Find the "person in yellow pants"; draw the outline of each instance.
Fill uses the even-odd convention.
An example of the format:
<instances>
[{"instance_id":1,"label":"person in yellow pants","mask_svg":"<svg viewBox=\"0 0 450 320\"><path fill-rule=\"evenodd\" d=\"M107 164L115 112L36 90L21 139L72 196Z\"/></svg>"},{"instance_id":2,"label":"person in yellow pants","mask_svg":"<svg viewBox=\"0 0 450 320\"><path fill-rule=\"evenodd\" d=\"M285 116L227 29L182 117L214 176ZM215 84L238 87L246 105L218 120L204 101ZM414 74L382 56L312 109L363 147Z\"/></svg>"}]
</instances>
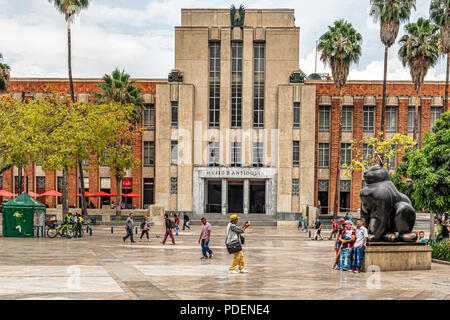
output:
<instances>
[{"instance_id":1,"label":"person in yellow pants","mask_svg":"<svg viewBox=\"0 0 450 320\"><path fill-rule=\"evenodd\" d=\"M227 236L226 243L230 243L237 240L241 243L241 234L245 232L245 231L250 225L248 220L241 229L237 224L239 218L236 214L230 215L230 222L227 227ZM243 250L234 253L234 258L231 266L229 269L229 273L247 273L248 271L244 269L244 259Z\"/></svg>"}]
</instances>

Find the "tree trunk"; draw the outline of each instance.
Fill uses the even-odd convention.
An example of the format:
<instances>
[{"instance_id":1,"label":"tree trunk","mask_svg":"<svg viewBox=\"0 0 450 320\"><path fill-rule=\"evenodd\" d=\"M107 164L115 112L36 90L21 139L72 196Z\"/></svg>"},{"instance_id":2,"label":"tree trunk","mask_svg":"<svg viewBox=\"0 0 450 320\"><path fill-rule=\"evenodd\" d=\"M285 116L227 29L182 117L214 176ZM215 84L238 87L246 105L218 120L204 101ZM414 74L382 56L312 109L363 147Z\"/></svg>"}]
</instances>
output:
<instances>
[{"instance_id":1,"label":"tree trunk","mask_svg":"<svg viewBox=\"0 0 450 320\"><path fill-rule=\"evenodd\" d=\"M384 141L385 137L385 117L386 97L386 91L387 77L387 73L388 53L388 48L389 48L386 44L385 48L384 65L383 90L382 97L382 103L381 122L381 131L383 134L382 140L383 139Z\"/></svg>"},{"instance_id":2,"label":"tree trunk","mask_svg":"<svg viewBox=\"0 0 450 320\"><path fill-rule=\"evenodd\" d=\"M70 19L67 23L67 27L68 45L68 67L69 79L70 89L71 99L74 104L75 102L73 85L72 73L71 58L71 36Z\"/></svg>"},{"instance_id":3,"label":"tree trunk","mask_svg":"<svg viewBox=\"0 0 450 320\"><path fill-rule=\"evenodd\" d=\"M116 216L120 216L121 214L121 194L121 183L122 179L121 178L116 176L116 196Z\"/></svg>"},{"instance_id":4,"label":"tree trunk","mask_svg":"<svg viewBox=\"0 0 450 320\"><path fill-rule=\"evenodd\" d=\"M429 239L431 240L435 240L435 236L434 219L434 214L430 212L430 221L429 219L430 225L430 232Z\"/></svg>"},{"instance_id":5,"label":"tree trunk","mask_svg":"<svg viewBox=\"0 0 450 320\"><path fill-rule=\"evenodd\" d=\"M22 194L23 190L22 184L23 176L22 171L22 167L18 167L18 195Z\"/></svg>"},{"instance_id":6,"label":"tree trunk","mask_svg":"<svg viewBox=\"0 0 450 320\"><path fill-rule=\"evenodd\" d=\"M82 216L88 215L87 214L86 203L86 199L84 181L84 174L83 170L82 163L80 160L78 163L80 175L81 184L81 188L82 206Z\"/></svg>"},{"instance_id":7,"label":"tree trunk","mask_svg":"<svg viewBox=\"0 0 450 320\"><path fill-rule=\"evenodd\" d=\"M69 209L68 200L68 189L67 185L68 179L68 169L66 166L63 170L63 190L62 194L63 200L62 209L63 217L67 214Z\"/></svg>"},{"instance_id":8,"label":"tree trunk","mask_svg":"<svg viewBox=\"0 0 450 320\"><path fill-rule=\"evenodd\" d=\"M450 61L450 53L447 53L447 64L446 75L445 92L444 108L444 112L448 111L448 101L449 89L448 91L449 83L449 79Z\"/></svg>"},{"instance_id":9,"label":"tree trunk","mask_svg":"<svg viewBox=\"0 0 450 320\"><path fill-rule=\"evenodd\" d=\"M339 203L340 181L340 148L342 132L342 88L340 89L339 100L339 109L338 136L338 140L336 168L336 175L335 177L336 183L334 199L333 215L335 220L337 218L339 207Z\"/></svg>"},{"instance_id":10,"label":"tree trunk","mask_svg":"<svg viewBox=\"0 0 450 320\"><path fill-rule=\"evenodd\" d=\"M420 148L420 141L418 124L419 114L419 90L417 90L416 93L415 113L414 118L414 131L413 138L417 143L417 148Z\"/></svg>"}]
</instances>

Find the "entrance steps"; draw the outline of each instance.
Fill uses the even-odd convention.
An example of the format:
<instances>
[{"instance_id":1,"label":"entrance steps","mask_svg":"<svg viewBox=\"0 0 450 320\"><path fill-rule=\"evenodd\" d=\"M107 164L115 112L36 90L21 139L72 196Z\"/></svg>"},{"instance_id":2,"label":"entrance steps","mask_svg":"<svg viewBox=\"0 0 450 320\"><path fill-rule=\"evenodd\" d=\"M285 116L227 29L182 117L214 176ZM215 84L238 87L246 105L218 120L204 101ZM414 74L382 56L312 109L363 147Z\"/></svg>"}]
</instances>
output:
<instances>
[{"instance_id":1,"label":"entrance steps","mask_svg":"<svg viewBox=\"0 0 450 320\"><path fill-rule=\"evenodd\" d=\"M277 226L277 219L275 215L257 214L250 213L246 215L242 214L238 214L239 218L239 224L242 224L249 220L252 226ZM189 215L191 225L202 225L200 218L205 217L211 225L220 226L226 226L229 222L229 218L230 214L223 215L216 213L206 213L202 215ZM180 228L182 228L183 222L182 217L180 217Z\"/></svg>"}]
</instances>

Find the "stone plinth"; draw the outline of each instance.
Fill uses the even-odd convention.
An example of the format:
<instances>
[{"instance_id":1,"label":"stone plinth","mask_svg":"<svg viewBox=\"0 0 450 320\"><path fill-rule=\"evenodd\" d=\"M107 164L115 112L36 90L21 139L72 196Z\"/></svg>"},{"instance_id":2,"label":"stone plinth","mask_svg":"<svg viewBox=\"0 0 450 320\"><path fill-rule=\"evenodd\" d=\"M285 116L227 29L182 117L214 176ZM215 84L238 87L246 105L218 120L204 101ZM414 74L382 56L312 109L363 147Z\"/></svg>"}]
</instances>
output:
<instances>
[{"instance_id":1,"label":"stone plinth","mask_svg":"<svg viewBox=\"0 0 450 320\"><path fill-rule=\"evenodd\" d=\"M415 243L399 242L395 243L387 242L369 242L366 247L361 271L366 272L370 266L378 266L381 271L396 271L419 270L431 270L431 256L432 248L422 243Z\"/></svg>"},{"instance_id":2,"label":"stone plinth","mask_svg":"<svg viewBox=\"0 0 450 320\"><path fill-rule=\"evenodd\" d=\"M163 225L164 219L164 215L165 211L164 206L156 204L152 205L150 205L150 215L153 225Z\"/></svg>"}]
</instances>

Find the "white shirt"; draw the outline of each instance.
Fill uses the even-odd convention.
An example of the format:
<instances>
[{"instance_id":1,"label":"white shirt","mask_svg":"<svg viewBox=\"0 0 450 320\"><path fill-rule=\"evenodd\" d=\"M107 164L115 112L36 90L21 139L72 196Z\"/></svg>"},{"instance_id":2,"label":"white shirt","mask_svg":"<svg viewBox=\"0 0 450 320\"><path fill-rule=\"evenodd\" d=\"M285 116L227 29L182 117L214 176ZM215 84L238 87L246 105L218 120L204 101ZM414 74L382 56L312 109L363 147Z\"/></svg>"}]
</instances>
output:
<instances>
[{"instance_id":1,"label":"white shirt","mask_svg":"<svg viewBox=\"0 0 450 320\"><path fill-rule=\"evenodd\" d=\"M356 228L356 239L354 247L357 248L364 242L364 238L368 237L368 229L363 226L359 227L361 228Z\"/></svg>"}]
</instances>

